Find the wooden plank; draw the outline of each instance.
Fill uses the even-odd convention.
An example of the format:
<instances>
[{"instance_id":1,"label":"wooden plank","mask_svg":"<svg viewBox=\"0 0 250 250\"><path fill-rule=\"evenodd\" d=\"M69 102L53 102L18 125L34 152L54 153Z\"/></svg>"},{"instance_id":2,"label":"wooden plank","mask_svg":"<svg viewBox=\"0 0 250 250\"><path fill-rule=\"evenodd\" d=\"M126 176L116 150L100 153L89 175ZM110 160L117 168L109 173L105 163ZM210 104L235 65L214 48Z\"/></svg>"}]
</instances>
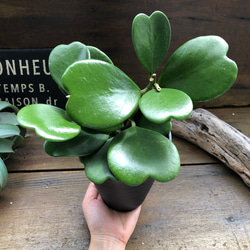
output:
<instances>
[{"instance_id":1,"label":"wooden plank","mask_svg":"<svg viewBox=\"0 0 250 250\"><path fill-rule=\"evenodd\" d=\"M207 109L215 115L220 119L226 122L240 131L247 136L250 137L250 107L244 107L240 108L225 108ZM203 162L210 163L217 162L217 160L210 155L195 146L191 144L186 141L176 137L176 134L173 140L177 147L180 153L181 159L182 164L186 164L205 163Z\"/></svg>"},{"instance_id":2,"label":"wooden plank","mask_svg":"<svg viewBox=\"0 0 250 250\"><path fill-rule=\"evenodd\" d=\"M201 149L195 145L181 138L178 138L175 134L173 137L173 141L177 148L180 156L181 162L182 165L199 164L208 164L217 163L219 162L216 158L209 154L205 151Z\"/></svg>"},{"instance_id":3,"label":"wooden plank","mask_svg":"<svg viewBox=\"0 0 250 250\"><path fill-rule=\"evenodd\" d=\"M237 129L231 126L208 111L200 108L201 109L195 109L192 113L187 119L183 120L173 120L173 126L172 130L173 134L176 134L182 138L188 140L209 153L214 156L228 167L236 172L243 180L246 185L250 188L250 138L246 136Z\"/></svg>"},{"instance_id":4,"label":"wooden plank","mask_svg":"<svg viewBox=\"0 0 250 250\"><path fill-rule=\"evenodd\" d=\"M7 160L6 164L9 172L18 171L39 171L43 170L70 169L83 169L83 164L80 163L77 157L52 157L46 154L43 149L43 144L44 140L40 138L35 134L34 130L27 130L27 135L24 141L12 156Z\"/></svg>"},{"instance_id":5,"label":"wooden plank","mask_svg":"<svg viewBox=\"0 0 250 250\"><path fill-rule=\"evenodd\" d=\"M166 249L170 250L181 249L248 249L250 246L250 212L250 193L248 188L232 172L221 165L208 165L204 166L186 166L182 168L180 173L174 181L167 183L157 183L153 187L144 205L137 229L133 237L136 241L131 240L128 249L134 250L145 249ZM161 207L155 207L157 203ZM141 243L141 246L136 244Z\"/></svg>"},{"instance_id":6,"label":"wooden plank","mask_svg":"<svg viewBox=\"0 0 250 250\"><path fill-rule=\"evenodd\" d=\"M128 250L152 249L210 249L214 248L233 249L248 249L250 245L250 192L238 176L222 165L207 165L199 166L183 166L176 179L168 183L155 183L144 203L138 224L127 247ZM7 186L0 194L0 235L1 249L87 249L89 242L89 235L81 208L81 202L89 182L84 175L84 171L57 171L59 172L15 173L10 174Z\"/></svg>"},{"instance_id":7,"label":"wooden plank","mask_svg":"<svg viewBox=\"0 0 250 250\"><path fill-rule=\"evenodd\" d=\"M1 220L0 238L1 244L0 249L87 249L88 241L88 232L81 210L81 202L88 182L83 172L78 171L74 172L66 172L11 174L9 176L8 186L0 194L0 214Z\"/></svg>"},{"instance_id":8,"label":"wooden plank","mask_svg":"<svg viewBox=\"0 0 250 250\"><path fill-rule=\"evenodd\" d=\"M28 130L28 136L16 151L7 161L6 164L9 172L28 171L58 170L75 169L83 169L84 165L79 162L78 157L52 157L46 154L43 149L43 140L36 135L33 130ZM180 153L181 160L182 164L186 164L211 163L218 162L215 158L204 151L200 149L196 146L178 137L174 137L173 140Z\"/></svg>"},{"instance_id":9,"label":"wooden plank","mask_svg":"<svg viewBox=\"0 0 250 250\"><path fill-rule=\"evenodd\" d=\"M250 137L250 107L232 108L234 107L230 108L213 109L209 109L207 110L211 112L215 115L222 120L228 123L240 131L248 137Z\"/></svg>"},{"instance_id":10,"label":"wooden plank","mask_svg":"<svg viewBox=\"0 0 250 250\"><path fill-rule=\"evenodd\" d=\"M61 2L45 0L41 2L28 0L21 1L5 0L0 2L0 30L2 35L0 39L0 48L42 48L53 47L62 43L66 44L76 40L100 48L110 56L116 65L126 72L130 77L143 88L147 83L147 75L139 63L135 55L131 39L131 22L136 14L143 12L149 15L156 10L161 10L169 17L172 27L172 40L169 55L180 46L190 39L203 35L218 35L224 38L230 45L229 56L238 63L239 74L235 85L227 94L215 101L203 104L205 107L232 105L250 105L249 70L250 66L249 57L250 31L249 27L250 5L249 0L229 1L223 1L211 0L205 1L193 0L192 2L183 0L155 1L146 1L142 0L132 1L118 1L108 4L104 1L83 1L77 0L71 1L61 0Z\"/></svg>"},{"instance_id":11,"label":"wooden plank","mask_svg":"<svg viewBox=\"0 0 250 250\"><path fill-rule=\"evenodd\" d=\"M6 163L9 171L11 172L15 171L36 171L45 170L68 169L83 169L84 166L80 163L77 157L59 157L57 158L48 156L43 150L43 140L36 135L33 130L28 130L28 135L23 143L11 157ZM250 110L249 106L244 108L234 108L212 109L208 110L217 116L221 119L238 129L247 136L250 137ZM202 150L196 146L184 140L174 136L173 141L179 151L181 159L181 163L184 165L189 164L202 164L215 163L219 161L206 152Z\"/></svg>"}]
</instances>

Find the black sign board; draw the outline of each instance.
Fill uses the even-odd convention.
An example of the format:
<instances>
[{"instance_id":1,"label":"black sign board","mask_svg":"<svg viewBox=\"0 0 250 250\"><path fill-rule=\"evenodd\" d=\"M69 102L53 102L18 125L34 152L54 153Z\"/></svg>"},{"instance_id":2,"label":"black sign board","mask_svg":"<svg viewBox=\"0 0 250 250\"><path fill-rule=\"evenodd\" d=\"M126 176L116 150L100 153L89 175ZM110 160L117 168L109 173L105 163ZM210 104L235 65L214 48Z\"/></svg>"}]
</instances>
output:
<instances>
[{"instance_id":1,"label":"black sign board","mask_svg":"<svg viewBox=\"0 0 250 250\"><path fill-rule=\"evenodd\" d=\"M66 97L61 92L51 76L48 67L48 59L51 49L2 49L0 52L0 101L7 101L19 108L35 103L44 103L53 105L59 107L64 108L66 103Z\"/></svg>"}]
</instances>

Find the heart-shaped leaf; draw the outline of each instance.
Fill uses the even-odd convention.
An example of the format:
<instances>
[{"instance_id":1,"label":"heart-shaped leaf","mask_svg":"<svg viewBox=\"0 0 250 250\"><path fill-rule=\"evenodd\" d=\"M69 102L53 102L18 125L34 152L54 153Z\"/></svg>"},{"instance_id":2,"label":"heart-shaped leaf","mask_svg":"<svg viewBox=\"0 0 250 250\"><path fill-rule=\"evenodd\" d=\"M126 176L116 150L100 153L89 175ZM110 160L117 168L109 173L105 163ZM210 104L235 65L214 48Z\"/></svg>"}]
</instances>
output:
<instances>
[{"instance_id":1,"label":"heart-shaped leaf","mask_svg":"<svg viewBox=\"0 0 250 250\"><path fill-rule=\"evenodd\" d=\"M116 181L116 179L111 172L108 165L107 160L107 154L108 148L112 139L112 138L106 142L98 152L92 155L85 157L82 162L84 163L85 172L88 179L96 184L101 184L107 180L108 179L110 179Z\"/></svg>"},{"instance_id":2,"label":"heart-shaped leaf","mask_svg":"<svg viewBox=\"0 0 250 250\"><path fill-rule=\"evenodd\" d=\"M152 130L162 134L166 136L167 135L168 135L172 128L172 124L171 120L168 120L162 123L157 123L150 121L143 116L141 116L137 123L136 122L137 126Z\"/></svg>"},{"instance_id":3,"label":"heart-shaped leaf","mask_svg":"<svg viewBox=\"0 0 250 250\"><path fill-rule=\"evenodd\" d=\"M162 88L161 91L152 90L143 95L139 103L140 110L147 119L153 122L160 123L164 122L173 118L181 120L187 118L191 114L193 107L193 103L189 96L183 92L179 90L166 88Z\"/></svg>"},{"instance_id":4,"label":"heart-shaped leaf","mask_svg":"<svg viewBox=\"0 0 250 250\"><path fill-rule=\"evenodd\" d=\"M215 98L226 92L232 85L236 79L238 70L236 63L227 57L228 45L223 39L217 36L201 36L203 37L198 37L189 41L176 50L167 63L159 79L159 83L161 87L180 89L189 95L193 101L207 101Z\"/></svg>"},{"instance_id":5,"label":"heart-shaped leaf","mask_svg":"<svg viewBox=\"0 0 250 250\"><path fill-rule=\"evenodd\" d=\"M36 130L36 132L41 138L52 141L64 141L72 139L80 133L81 127L74 123L70 122L70 118L66 114L65 110L50 105L42 104L34 104L23 107L18 113L17 118L18 123L22 126L28 128L32 128Z\"/></svg>"},{"instance_id":6,"label":"heart-shaped leaf","mask_svg":"<svg viewBox=\"0 0 250 250\"><path fill-rule=\"evenodd\" d=\"M90 59L94 59L104 61L108 63L113 64L113 63L109 57L103 52L97 48L92 46L87 46L87 48L90 54Z\"/></svg>"},{"instance_id":7,"label":"heart-shaped leaf","mask_svg":"<svg viewBox=\"0 0 250 250\"><path fill-rule=\"evenodd\" d=\"M105 142L108 139L109 135L105 134L92 133L82 130L81 130L80 134L70 140L62 142L57 142L45 141L44 145L44 149L46 153L50 155L55 157L70 156L85 156L93 153L101 147Z\"/></svg>"},{"instance_id":8,"label":"heart-shaped leaf","mask_svg":"<svg viewBox=\"0 0 250 250\"><path fill-rule=\"evenodd\" d=\"M73 64L68 68L63 76L63 83L70 93L70 97L66 105L67 112L74 121L83 126L96 129L112 127L122 123L124 121L135 111L138 105L140 96L141 96L139 87L125 74L118 68L111 64L97 60L83 60Z\"/></svg>"},{"instance_id":9,"label":"heart-shaped leaf","mask_svg":"<svg viewBox=\"0 0 250 250\"><path fill-rule=\"evenodd\" d=\"M6 167L2 159L0 157L0 192L2 188L7 184L8 176L8 172Z\"/></svg>"},{"instance_id":10,"label":"heart-shaped leaf","mask_svg":"<svg viewBox=\"0 0 250 250\"><path fill-rule=\"evenodd\" d=\"M154 131L138 127L130 127L119 134L114 138L110 144L107 157L110 170L117 179L129 185L138 185L145 181L149 177L161 182L166 182L175 178L179 171L180 165L180 160L178 152L174 144L164 136Z\"/></svg>"},{"instance_id":11,"label":"heart-shaped leaf","mask_svg":"<svg viewBox=\"0 0 250 250\"><path fill-rule=\"evenodd\" d=\"M144 14L140 14L135 17L132 24L132 39L135 51L139 60L143 66L147 71L147 72L151 73L155 72L164 59L168 51L170 43L171 37L171 30L169 21L165 14L159 11L155 11L150 17Z\"/></svg>"},{"instance_id":12,"label":"heart-shaped leaf","mask_svg":"<svg viewBox=\"0 0 250 250\"><path fill-rule=\"evenodd\" d=\"M68 93L66 89L63 86L61 78L67 68L73 63L80 60L89 59L89 52L86 46L83 44L79 42L73 42L68 45L62 44L55 47L51 52L49 58L49 68L51 75L54 80L59 86L59 87L64 93Z\"/></svg>"}]
</instances>

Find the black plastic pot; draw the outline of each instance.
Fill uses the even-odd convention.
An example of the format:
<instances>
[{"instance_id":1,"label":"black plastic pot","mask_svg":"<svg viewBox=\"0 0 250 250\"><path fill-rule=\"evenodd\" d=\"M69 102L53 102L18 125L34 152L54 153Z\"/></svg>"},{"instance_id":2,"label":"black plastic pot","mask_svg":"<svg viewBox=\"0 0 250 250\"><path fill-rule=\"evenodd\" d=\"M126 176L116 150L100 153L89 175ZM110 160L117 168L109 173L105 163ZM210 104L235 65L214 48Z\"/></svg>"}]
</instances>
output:
<instances>
[{"instance_id":1,"label":"black plastic pot","mask_svg":"<svg viewBox=\"0 0 250 250\"><path fill-rule=\"evenodd\" d=\"M111 208L118 211L122 211L125 212L130 211L136 208L142 204L151 188L155 180L150 177L146 180L146 181L141 184L137 186L130 186L123 183L119 181L114 181L110 180L110 179L101 184L95 184L95 185L99 192L104 202ZM173 141L172 140L172 136L171 131L168 135L169 140Z\"/></svg>"},{"instance_id":2,"label":"black plastic pot","mask_svg":"<svg viewBox=\"0 0 250 250\"><path fill-rule=\"evenodd\" d=\"M108 180L101 184L95 184L104 202L112 209L125 212L130 211L136 208L142 204L146 197L153 184L154 180L155 179L149 178L146 181L141 184L137 186L130 186L123 183L119 181L116 181Z\"/></svg>"}]
</instances>

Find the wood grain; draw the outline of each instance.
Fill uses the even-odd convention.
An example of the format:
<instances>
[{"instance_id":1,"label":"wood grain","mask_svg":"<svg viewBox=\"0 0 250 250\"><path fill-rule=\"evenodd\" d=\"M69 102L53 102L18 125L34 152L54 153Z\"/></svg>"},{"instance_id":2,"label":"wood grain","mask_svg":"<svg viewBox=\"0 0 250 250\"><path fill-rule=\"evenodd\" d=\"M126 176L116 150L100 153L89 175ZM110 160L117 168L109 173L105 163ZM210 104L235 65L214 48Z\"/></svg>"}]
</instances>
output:
<instances>
[{"instance_id":1,"label":"wood grain","mask_svg":"<svg viewBox=\"0 0 250 250\"><path fill-rule=\"evenodd\" d=\"M205 152L184 140L174 139L181 154L183 165L176 179L168 183L155 183L143 205L142 211L136 228L127 246L127 250L149 249L147 250L163 249L248 249L250 245L250 192L241 179L232 171ZM0 221L1 225L0 234L0 249L88 249L89 239L89 233L81 209L81 202L89 182L85 176L82 166L77 169L78 160L74 163L71 158L52 158L43 153L42 145L43 140L34 135L26 138L22 146L12 158L7 166L11 168L8 184L0 194ZM211 109L214 113L226 120L244 133L248 133L249 123L248 108L224 109Z\"/></svg>"},{"instance_id":2,"label":"wood grain","mask_svg":"<svg viewBox=\"0 0 250 250\"><path fill-rule=\"evenodd\" d=\"M169 17L172 28L172 39L168 57L172 54L177 48L190 39L203 35L218 35L224 38L230 46L228 56L238 63L239 73L235 84L229 92L223 97L208 103L196 104L200 107L237 106L250 105L249 71L250 65L249 55L250 49L250 31L249 27L250 15L250 2L246 0L232 1L212 0L204 1L194 0L190 1L178 0L161 1L155 0L119 1L109 1L108 5L105 1L94 1L78 0L68 1L64 0L54 1L23 0L18 2L13 0L1 0L0 5L0 48L50 48L62 43L69 43L77 40L89 45L96 46L108 54L116 65L127 73L139 86L144 87L147 83L147 74L137 60L131 41L131 23L136 14L143 12L149 15L156 10L161 10Z\"/></svg>"},{"instance_id":3,"label":"wood grain","mask_svg":"<svg viewBox=\"0 0 250 250\"><path fill-rule=\"evenodd\" d=\"M242 178L246 185L250 187L250 139L238 130L227 123L223 121L216 116L209 112L204 109L195 109L192 113L187 119L183 120L173 120L172 122L173 126L172 130L173 134L177 135L191 142L200 147L211 154L217 158L227 166L233 170Z\"/></svg>"},{"instance_id":4,"label":"wood grain","mask_svg":"<svg viewBox=\"0 0 250 250\"><path fill-rule=\"evenodd\" d=\"M6 164L9 172L35 171L56 170L65 170L84 169L84 166L79 161L77 157L52 157L46 154L43 149L43 140L37 136L33 130L28 130L27 136L22 144L18 148L14 154L7 160ZM218 161L208 153L202 150L198 147L178 137L174 137L173 140L180 153L181 160L182 164L214 163ZM190 157L190 152L192 152L192 157Z\"/></svg>"},{"instance_id":5,"label":"wood grain","mask_svg":"<svg viewBox=\"0 0 250 250\"><path fill-rule=\"evenodd\" d=\"M194 165L182 167L179 174L174 181L167 183L155 183L144 203L138 223L126 249L133 250L146 249L150 250L157 249L239 249L248 249L250 245L250 194L248 189L234 173L221 164L200 166ZM86 178L83 171L58 171L54 172L20 173L10 173L9 181L5 189L0 194L0 220L1 224L0 235L1 249L87 249L89 242L89 233L81 209L81 202L89 182Z\"/></svg>"},{"instance_id":6,"label":"wood grain","mask_svg":"<svg viewBox=\"0 0 250 250\"><path fill-rule=\"evenodd\" d=\"M37 171L52 170L56 170L60 169L63 170L72 169L70 170L77 169L84 169L83 164L80 163L77 157L52 157L48 155L44 152L43 147L44 140L40 138L35 134L34 130L28 129L26 136L22 144L16 150L15 154L11 155L11 157L7 160L6 164L9 172L28 171Z\"/></svg>"},{"instance_id":7,"label":"wood grain","mask_svg":"<svg viewBox=\"0 0 250 250\"><path fill-rule=\"evenodd\" d=\"M110 56L114 63L132 78L139 86L144 87L147 83L147 75L137 60L131 41L131 22L136 14L143 12L149 15L155 10L161 10L169 17L172 29L172 39L168 57L180 46L188 40L198 36L212 34L221 36L227 41L230 47L228 54L238 65L239 73L235 84L226 94L214 101L206 103L196 103L194 107L212 107L211 111L221 119L227 122L249 137L250 89L249 81L250 77L250 31L249 27L250 15L250 0L229 1L217 0L199 1L171 0L103 1L71 0L51 1L25 0L21 1L3 0L0 3L0 49L29 48L51 48L59 44L78 40L86 44L98 47ZM237 175L211 155L185 140L174 137L174 142L180 152L182 165L179 175L174 181L167 183L155 183L144 203L138 224L127 246L127 250L182 249L250 249L250 195L249 190ZM83 166L76 158L53 158L45 154L42 148L43 140L37 137L32 131L29 136L13 156L6 162L9 172L9 182L0 194L0 249L88 249L89 241L89 233L81 209L81 202L89 182L84 175Z\"/></svg>"},{"instance_id":8,"label":"wood grain","mask_svg":"<svg viewBox=\"0 0 250 250\"><path fill-rule=\"evenodd\" d=\"M208 111L209 111L215 115L220 119L228 123L232 126L237 129L245 135L250 138L250 107L240 107L236 108L230 107L232 108L224 108L208 109Z\"/></svg>"},{"instance_id":9,"label":"wood grain","mask_svg":"<svg viewBox=\"0 0 250 250\"><path fill-rule=\"evenodd\" d=\"M88 184L83 172L78 171L74 172L62 172L14 174L9 175L8 187L0 195L0 214L1 220L0 238L1 244L0 249L87 249L88 243L88 231L81 210L81 202Z\"/></svg>"},{"instance_id":10,"label":"wood grain","mask_svg":"<svg viewBox=\"0 0 250 250\"><path fill-rule=\"evenodd\" d=\"M33 130L28 130L27 135L24 141L21 145L16 151L16 153L11 156L7 162L8 169L10 172L25 171L31 171L67 169L83 169L84 167L79 161L77 157L59 157L57 158L48 156L43 150L43 140L36 135ZM173 141L179 151L182 165L193 164L198 164L215 163L219 161L217 159L193 144L183 139L173 136ZM228 123L243 133L250 138L250 108L246 107L244 108L222 108L210 109L211 112L216 115L222 120Z\"/></svg>"}]
</instances>

